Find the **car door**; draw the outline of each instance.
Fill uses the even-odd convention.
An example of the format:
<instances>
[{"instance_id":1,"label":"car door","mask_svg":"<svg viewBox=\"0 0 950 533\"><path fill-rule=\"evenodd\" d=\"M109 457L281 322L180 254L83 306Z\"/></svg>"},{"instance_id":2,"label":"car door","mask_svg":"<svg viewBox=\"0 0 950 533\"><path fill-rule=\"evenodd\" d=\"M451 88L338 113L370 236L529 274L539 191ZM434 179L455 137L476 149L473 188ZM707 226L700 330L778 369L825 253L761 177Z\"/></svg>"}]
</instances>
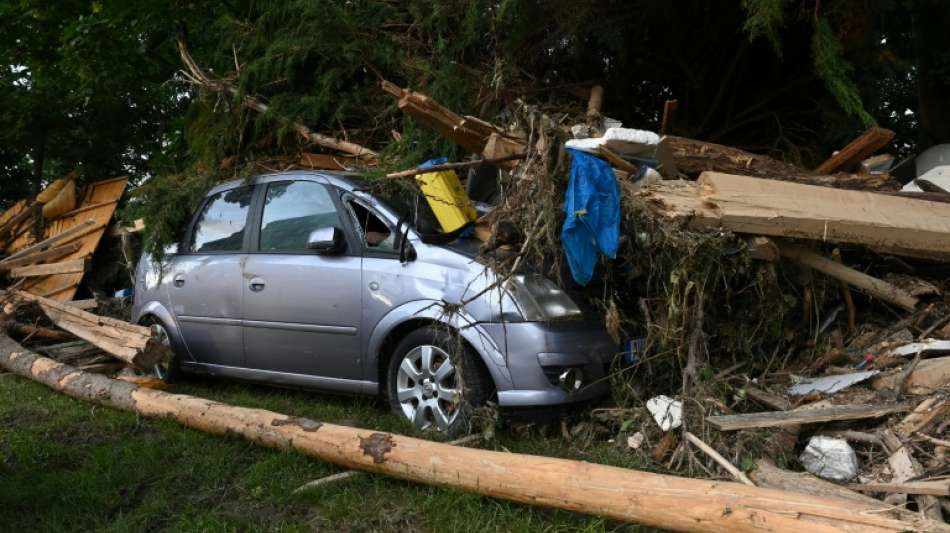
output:
<instances>
[{"instance_id":1,"label":"car door","mask_svg":"<svg viewBox=\"0 0 950 533\"><path fill-rule=\"evenodd\" d=\"M267 182L254 239L245 267L244 294L244 341L248 368L331 378L320 383L325 386L347 389L347 383L333 380L358 380L362 378L360 355L360 318L361 314L360 273L360 258L351 243L343 251L330 255L322 255L307 249L308 236L315 229L331 226L344 229L338 210L338 202L326 184L300 180Z\"/></svg>"},{"instance_id":2,"label":"car door","mask_svg":"<svg viewBox=\"0 0 950 533\"><path fill-rule=\"evenodd\" d=\"M187 348L198 363L229 366L244 366L243 330L241 324L243 309L243 288L242 265L246 258L247 230L254 190L253 186L241 186L213 194L207 199L195 220L182 252L175 256L169 270L171 277L170 300Z\"/></svg>"}]
</instances>

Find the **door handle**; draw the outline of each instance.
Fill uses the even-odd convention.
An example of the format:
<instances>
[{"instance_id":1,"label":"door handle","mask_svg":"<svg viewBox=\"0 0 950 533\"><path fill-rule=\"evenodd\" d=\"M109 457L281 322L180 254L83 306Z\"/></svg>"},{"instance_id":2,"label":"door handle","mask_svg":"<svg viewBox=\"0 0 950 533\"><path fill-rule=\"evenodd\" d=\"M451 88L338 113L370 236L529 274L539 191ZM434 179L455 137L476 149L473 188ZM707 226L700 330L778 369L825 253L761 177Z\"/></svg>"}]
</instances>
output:
<instances>
[{"instance_id":1,"label":"door handle","mask_svg":"<svg viewBox=\"0 0 950 533\"><path fill-rule=\"evenodd\" d=\"M258 292L262 291L265 288L266 284L264 280L260 278L254 277L256 278L251 279L249 283L249 287L251 291Z\"/></svg>"},{"instance_id":2,"label":"door handle","mask_svg":"<svg viewBox=\"0 0 950 533\"><path fill-rule=\"evenodd\" d=\"M176 274L173 279L173 285L176 287L180 288L184 286L185 282L185 278L183 274Z\"/></svg>"}]
</instances>

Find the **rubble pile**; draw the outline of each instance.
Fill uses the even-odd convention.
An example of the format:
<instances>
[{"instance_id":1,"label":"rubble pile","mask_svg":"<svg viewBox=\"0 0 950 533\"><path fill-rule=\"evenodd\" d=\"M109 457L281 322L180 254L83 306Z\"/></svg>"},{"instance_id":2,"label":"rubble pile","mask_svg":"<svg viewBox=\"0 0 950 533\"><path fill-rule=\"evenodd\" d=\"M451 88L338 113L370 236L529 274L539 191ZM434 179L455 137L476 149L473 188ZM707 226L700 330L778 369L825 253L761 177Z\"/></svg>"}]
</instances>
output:
<instances>
[{"instance_id":1,"label":"rubble pile","mask_svg":"<svg viewBox=\"0 0 950 533\"><path fill-rule=\"evenodd\" d=\"M950 300L946 299L950 229L950 194L943 190L907 191L872 156L893 138L893 132L872 127L813 171L730 147L622 127L600 113L596 89L583 117L520 103L503 114L509 121L501 126L448 112L427 96L385 83L404 111L485 160L514 153L524 154L524 160L498 168L499 195L494 209L477 220L484 259L503 273L533 268L569 286L572 278L587 285L573 291L602 314L612 335L624 348L610 372L615 406L595 408L591 414L617 443L663 470L704 477L728 477L745 483L888 505L896 512L921 515L938 522L950 515L950 472L948 465L950 415ZM591 240L601 251L591 280L577 278L565 232L571 216L591 217L590 211L572 212L577 159L596 157L611 171L619 189L620 222L617 248L601 247L601 234L593 230Z\"/></svg>"}]
</instances>

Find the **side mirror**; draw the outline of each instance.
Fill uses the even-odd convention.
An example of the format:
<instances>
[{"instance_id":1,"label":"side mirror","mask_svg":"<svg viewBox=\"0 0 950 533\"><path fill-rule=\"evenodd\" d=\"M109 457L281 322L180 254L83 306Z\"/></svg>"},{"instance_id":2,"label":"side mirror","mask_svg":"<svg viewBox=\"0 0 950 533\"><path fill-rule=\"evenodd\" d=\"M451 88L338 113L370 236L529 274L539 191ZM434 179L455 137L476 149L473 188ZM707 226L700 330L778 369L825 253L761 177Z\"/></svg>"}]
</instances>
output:
<instances>
[{"instance_id":1,"label":"side mirror","mask_svg":"<svg viewBox=\"0 0 950 533\"><path fill-rule=\"evenodd\" d=\"M310 233L307 243L307 249L315 251L320 254L331 254L343 251L344 238L341 230L334 226L327 226L315 230Z\"/></svg>"}]
</instances>

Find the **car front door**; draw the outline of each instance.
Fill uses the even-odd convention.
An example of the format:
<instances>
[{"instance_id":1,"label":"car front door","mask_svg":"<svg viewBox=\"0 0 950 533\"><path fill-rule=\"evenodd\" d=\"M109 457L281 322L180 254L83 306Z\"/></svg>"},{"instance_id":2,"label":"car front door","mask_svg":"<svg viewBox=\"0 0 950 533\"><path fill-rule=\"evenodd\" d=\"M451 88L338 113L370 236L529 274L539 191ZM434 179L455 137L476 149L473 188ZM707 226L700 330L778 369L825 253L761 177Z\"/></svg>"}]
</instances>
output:
<instances>
[{"instance_id":1,"label":"car front door","mask_svg":"<svg viewBox=\"0 0 950 533\"><path fill-rule=\"evenodd\" d=\"M211 195L205 202L196 219L181 252L172 259L169 271L171 276L170 299L187 348L198 363L229 366L244 366L243 332L241 326L243 291L242 265L246 258L247 228L254 187L242 186Z\"/></svg>"},{"instance_id":2,"label":"car front door","mask_svg":"<svg viewBox=\"0 0 950 533\"><path fill-rule=\"evenodd\" d=\"M290 374L324 377L317 385L345 390L360 388L357 381L362 379L360 355L361 277L359 253L350 245L334 254L321 255L307 248L308 237L313 230L331 226L343 229L337 202L326 185L312 180L266 182L259 218L244 271L244 342L248 368ZM272 375L269 379L280 380L280 375Z\"/></svg>"}]
</instances>

